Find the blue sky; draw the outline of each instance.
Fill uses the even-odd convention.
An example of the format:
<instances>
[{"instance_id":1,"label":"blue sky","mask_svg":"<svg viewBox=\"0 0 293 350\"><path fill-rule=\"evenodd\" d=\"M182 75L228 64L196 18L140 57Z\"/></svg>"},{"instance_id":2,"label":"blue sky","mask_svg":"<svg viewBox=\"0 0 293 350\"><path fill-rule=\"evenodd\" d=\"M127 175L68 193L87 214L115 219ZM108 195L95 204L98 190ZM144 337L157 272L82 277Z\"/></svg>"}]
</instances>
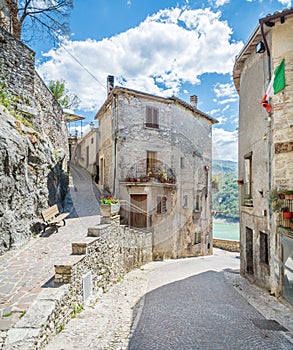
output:
<instances>
[{"instance_id":1,"label":"blue sky","mask_svg":"<svg viewBox=\"0 0 293 350\"><path fill-rule=\"evenodd\" d=\"M65 40L61 46L51 47L48 42L31 46L37 53L37 69L45 81L63 79L71 93L79 95L81 101L79 109L74 112L86 116L85 125L92 121L97 111L106 98L106 79L108 74L115 75L115 84L166 97L174 95L188 102L190 95L196 94L198 98L198 108L220 121L213 129L214 158L237 161L238 96L234 88L232 77L232 71L235 58L257 25L259 18L292 6L291 0L208 0L204 1L190 0L179 1L165 0L74 0L75 6L70 19L71 36ZM88 74L73 58L74 56L92 75ZM259 98L264 94L261 90Z\"/></svg>"}]
</instances>

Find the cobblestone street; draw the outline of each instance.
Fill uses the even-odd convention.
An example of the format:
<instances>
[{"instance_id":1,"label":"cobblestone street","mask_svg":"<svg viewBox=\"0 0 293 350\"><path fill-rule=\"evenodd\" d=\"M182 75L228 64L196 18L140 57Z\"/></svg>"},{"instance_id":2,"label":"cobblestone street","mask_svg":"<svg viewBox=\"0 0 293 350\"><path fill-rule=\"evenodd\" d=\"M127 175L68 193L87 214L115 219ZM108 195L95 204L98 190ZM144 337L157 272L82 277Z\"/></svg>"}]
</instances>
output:
<instances>
[{"instance_id":1,"label":"cobblestone street","mask_svg":"<svg viewBox=\"0 0 293 350\"><path fill-rule=\"evenodd\" d=\"M213 256L155 262L149 264L126 275L123 281L114 286L109 292L99 297L95 305L89 305L56 336L47 347L46 350L67 349L129 349L133 350L192 349L293 349L293 311L289 305L281 303L275 298L240 277L238 273L240 255L215 249Z\"/></svg>"}]
</instances>

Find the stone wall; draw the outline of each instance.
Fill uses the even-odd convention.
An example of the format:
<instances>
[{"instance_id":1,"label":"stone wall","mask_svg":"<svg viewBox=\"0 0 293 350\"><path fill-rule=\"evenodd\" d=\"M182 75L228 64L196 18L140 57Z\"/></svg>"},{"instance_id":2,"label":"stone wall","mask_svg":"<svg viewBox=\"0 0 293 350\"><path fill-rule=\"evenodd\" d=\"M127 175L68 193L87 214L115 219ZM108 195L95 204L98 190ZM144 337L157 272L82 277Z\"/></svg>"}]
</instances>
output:
<instances>
[{"instance_id":1,"label":"stone wall","mask_svg":"<svg viewBox=\"0 0 293 350\"><path fill-rule=\"evenodd\" d=\"M57 203L61 212L64 204L64 200L67 190L67 179L66 172L68 150L66 128L61 107L36 72L34 66L34 52L4 30L0 29L0 116L1 120L0 139L0 255L10 249L15 248L23 244L34 234L39 232L41 212L50 205Z\"/></svg>"},{"instance_id":2,"label":"stone wall","mask_svg":"<svg viewBox=\"0 0 293 350\"><path fill-rule=\"evenodd\" d=\"M131 229L119 224L120 220L118 216L111 218L101 218L101 224L88 229L88 236L81 242L72 243L72 255L65 261L55 262L55 280L53 288L48 287L40 294L28 311L8 333L3 349L42 349L52 336L62 330L67 322L81 309L85 301L83 278L86 274L91 273L92 281L91 295L95 298L100 293L107 291L109 287L121 279L126 273L147 263L152 261L152 236L150 232ZM90 296L86 301L90 301Z\"/></svg>"},{"instance_id":3,"label":"stone wall","mask_svg":"<svg viewBox=\"0 0 293 350\"><path fill-rule=\"evenodd\" d=\"M217 239L213 238L213 247L218 248L229 251L234 252L240 252L240 241L232 240L221 239Z\"/></svg>"}]
</instances>

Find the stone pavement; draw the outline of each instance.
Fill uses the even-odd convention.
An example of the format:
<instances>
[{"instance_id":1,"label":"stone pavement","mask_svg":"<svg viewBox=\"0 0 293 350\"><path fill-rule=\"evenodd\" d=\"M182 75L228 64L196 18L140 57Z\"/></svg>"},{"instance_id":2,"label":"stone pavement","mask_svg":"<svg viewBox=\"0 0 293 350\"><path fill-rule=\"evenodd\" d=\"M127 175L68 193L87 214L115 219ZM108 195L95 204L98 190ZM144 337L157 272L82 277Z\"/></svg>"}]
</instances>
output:
<instances>
[{"instance_id":1,"label":"stone pavement","mask_svg":"<svg viewBox=\"0 0 293 350\"><path fill-rule=\"evenodd\" d=\"M46 350L64 350L83 349L108 350L112 349L147 350L230 349L293 349L293 308L285 302L271 296L265 291L253 285L239 275L239 254L215 249L213 256L155 262L149 264L126 275L123 281L112 287L109 292L99 297L95 305L88 306L74 319L69 322L63 331L52 339Z\"/></svg>"},{"instance_id":2,"label":"stone pavement","mask_svg":"<svg viewBox=\"0 0 293 350\"><path fill-rule=\"evenodd\" d=\"M70 217L66 220L66 226L59 229L59 232L53 232L48 229L44 235L33 238L26 244L18 250L10 251L0 258L0 340L4 332L17 322L22 315L26 312L39 293L43 291L47 284L54 276L54 265L60 261L64 261L71 253L71 243L86 235L87 231L87 227L97 225L100 220L98 202L97 198L98 194L96 187L92 182L91 176L87 172L76 166L72 166L71 171L73 182L70 186L70 196L68 196L68 209L71 209ZM71 200L74 204L74 209L71 202Z\"/></svg>"}]
</instances>

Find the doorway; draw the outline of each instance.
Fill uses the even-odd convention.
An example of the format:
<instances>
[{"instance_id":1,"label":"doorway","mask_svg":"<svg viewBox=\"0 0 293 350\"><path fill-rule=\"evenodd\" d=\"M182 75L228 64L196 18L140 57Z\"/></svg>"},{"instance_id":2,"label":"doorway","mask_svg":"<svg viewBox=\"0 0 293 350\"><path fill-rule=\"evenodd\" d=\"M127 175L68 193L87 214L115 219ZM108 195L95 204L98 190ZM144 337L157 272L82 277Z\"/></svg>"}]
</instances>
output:
<instances>
[{"instance_id":1,"label":"doorway","mask_svg":"<svg viewBox=\"0 0 293 350\"><path fill-rule=\"evenodd\" d=\"M247 274L253 274L253 230L247 227L246 228L246 270Z\"/></svg>"},{"instance_id":2,"label":"doorway","mask_svg":"<svg viewBox=\"0 0 293 350\"><path fill-rule=\"evenodd\" d=\"M147 195L143 194L134 194L130 196L131 207L130 212L130 227L143 228L143 229L147 228Z\"/></svg>"}]
</instances>

